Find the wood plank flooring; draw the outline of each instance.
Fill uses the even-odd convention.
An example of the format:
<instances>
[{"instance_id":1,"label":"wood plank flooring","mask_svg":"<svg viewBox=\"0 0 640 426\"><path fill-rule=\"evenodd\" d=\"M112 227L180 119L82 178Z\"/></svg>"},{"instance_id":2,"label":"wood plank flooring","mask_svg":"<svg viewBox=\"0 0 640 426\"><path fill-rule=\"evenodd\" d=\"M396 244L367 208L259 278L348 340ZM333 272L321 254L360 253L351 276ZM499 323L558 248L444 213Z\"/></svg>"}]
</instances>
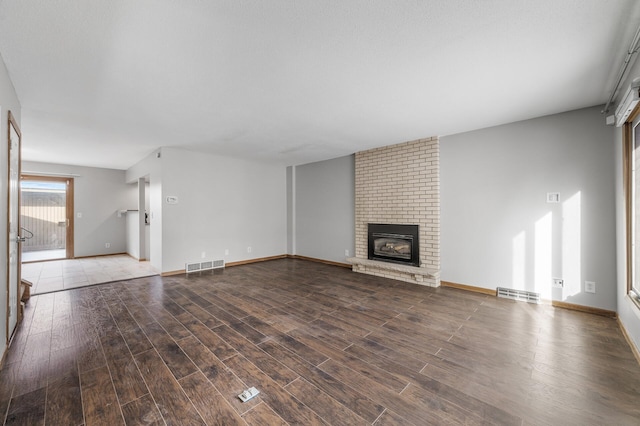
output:
<instances>
[{"instance_id":1,"label":"wood plank flooring","mask_svg":"<svg viewBox=\"0 0 640 426\"><path fill-rule=\"evenodd\" d=\"M511 301L450 288L435 289L354 273L346 269L302 260L283 259L190 276L142 278L32 297L0 374L0 417L6 425L316 425L500 424L509 425L640 425L640 367L614 320L578 312ZM244 404L236 396L253 385L261 394Z\"/></svg>"}]
</instances>

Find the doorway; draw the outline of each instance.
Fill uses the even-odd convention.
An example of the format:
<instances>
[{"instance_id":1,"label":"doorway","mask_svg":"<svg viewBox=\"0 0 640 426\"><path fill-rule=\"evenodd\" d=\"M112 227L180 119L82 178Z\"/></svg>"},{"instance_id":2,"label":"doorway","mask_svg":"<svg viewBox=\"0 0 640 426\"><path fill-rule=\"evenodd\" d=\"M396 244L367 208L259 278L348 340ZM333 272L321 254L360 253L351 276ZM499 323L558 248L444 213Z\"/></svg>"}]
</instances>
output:
<instances>
[{"instance_id":1,"label":"doorway","mask_svg":"<svg viewBox=\"0 0 640 426\"><path fill-rule=\"evenodd\" d=\"M21 225L25 239L22 245L22 259L23 263L48 260L65 259L70 259L74 257L73 196L73 178L59 177L22 175L20 185L20 211Z\"/></svg>"}]
</instances>

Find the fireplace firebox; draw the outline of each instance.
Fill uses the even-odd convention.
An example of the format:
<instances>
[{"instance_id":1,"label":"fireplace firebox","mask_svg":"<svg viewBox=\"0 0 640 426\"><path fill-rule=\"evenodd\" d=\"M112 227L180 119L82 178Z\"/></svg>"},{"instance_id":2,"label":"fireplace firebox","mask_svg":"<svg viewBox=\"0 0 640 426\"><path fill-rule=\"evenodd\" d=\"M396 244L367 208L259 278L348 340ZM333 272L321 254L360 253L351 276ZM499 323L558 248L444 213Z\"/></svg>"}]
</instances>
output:
<instances>
[{"instance_id":1,"label":"fireplace firebox","mask_svg":"<svg viewBox=\"0 0 640 426\"><path fill-rule=\"evenodd\" d=\"M419 225L393 224L374 224L370 223L368 226L368 259L410 265L420 267L419 248Z\"/></svg>"}]
</instances>

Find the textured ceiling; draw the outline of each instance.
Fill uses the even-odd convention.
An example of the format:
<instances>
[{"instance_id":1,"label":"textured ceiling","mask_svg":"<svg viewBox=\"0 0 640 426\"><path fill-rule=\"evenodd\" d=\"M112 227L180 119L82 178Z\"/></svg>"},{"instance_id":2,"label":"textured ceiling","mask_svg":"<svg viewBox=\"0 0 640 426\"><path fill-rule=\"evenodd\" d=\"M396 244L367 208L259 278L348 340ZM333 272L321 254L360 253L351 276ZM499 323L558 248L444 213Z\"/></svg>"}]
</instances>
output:
<instances>
[{"instance_id":1,"label":"textured ceiling","mask_svg":"<svg viewBox=\"0 0 640 426\"><path fill-rule=\"evenodd\" d=\"M631 0L218 0L0 0L0 50L22 105L23 158L27 160L126 169L160 146L172 146L293 165L330 158L362 150L435 135L445 135L605 103L629 43L640 22L640 2Z\"/></svg>"}]
</instances>

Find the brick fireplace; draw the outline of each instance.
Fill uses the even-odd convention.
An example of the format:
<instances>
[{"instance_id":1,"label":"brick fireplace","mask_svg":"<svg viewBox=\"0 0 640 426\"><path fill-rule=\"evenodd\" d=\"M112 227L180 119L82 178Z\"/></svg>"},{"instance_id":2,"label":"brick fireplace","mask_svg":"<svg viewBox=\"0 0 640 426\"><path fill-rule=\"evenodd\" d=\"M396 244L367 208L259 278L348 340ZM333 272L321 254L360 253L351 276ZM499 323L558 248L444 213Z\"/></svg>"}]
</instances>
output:
<instances>
[{"instance_id":1,"label":"brick fireplace","mask_svg":"<svg viewBox=\"0 0 640 426\"><path fill-rule=\"evenodd\" d=\"M440 212L439 181L439 141L437 137L433 137L355 153L355 213L356 217L355 230L355 257L347 259L353 266L353 271L436 287L440 286ZM419 266L408 265L369 259L368 229L370 224L382 224L417 225L419 230Z\"/></svg>"}]
</instances>

